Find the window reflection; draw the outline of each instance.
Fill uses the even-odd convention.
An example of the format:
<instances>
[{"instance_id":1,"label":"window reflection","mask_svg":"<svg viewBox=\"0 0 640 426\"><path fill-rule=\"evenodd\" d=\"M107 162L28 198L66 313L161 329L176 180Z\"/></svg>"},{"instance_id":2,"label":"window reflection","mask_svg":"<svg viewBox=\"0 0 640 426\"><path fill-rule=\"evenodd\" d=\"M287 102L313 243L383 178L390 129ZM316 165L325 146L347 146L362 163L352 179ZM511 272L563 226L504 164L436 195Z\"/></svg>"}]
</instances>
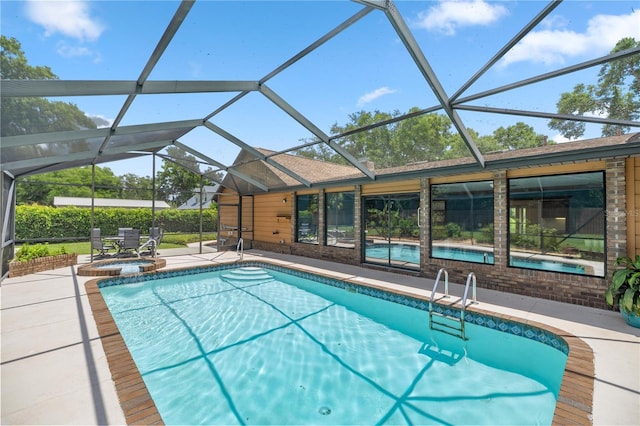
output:
<instances>
[{"instance_id":1,"label":"window reflection","mask_svg":"<svg viewBox=\"0 0 640 426\"><path fill-rule=\"evenodd\" d=\"M494 236L494 198L492 181L482 181L431 185L431 257L472 262L494 264L493 250Z\"/></svg>"},{"instance_id":2,"label":"window reflection","mask_svg":"<svg viewBox=\"0 0 640 426\"><path fill-rule=\"evenodd\" d=\"M604 172L593 172L565 175L514 178L509 180L509 266L586 275L604 276L605 242L605 218L604 211L605 201Z\"/></svg>"},{"instance_id":3,"label":"window reflection","mask_svg":"<svg viewBox=\"0 0 640 426\"><path fill-rule=\"evenodd\" d=\"M365 197L363 201L364 211L365 245L364 243L365 261L371 263L379 263L405 268L418 269L420 265L420 234L418 224L418 211L420 204L419 194L408 194L404 195L386 195Z\"/></svg>"},{"instance_id":4,"label":"window reflection","mask_svg":"<svg viewBox=\"0 0 640 426\"><path fill-rule=\"evenodd\" d=\"M296 234L297 242L313 244L318 244L318 211L319 207L318 200L318 194L311 194L307 195L297 195L296 200L296 204L297 208L296 213Z\"/></svg>"},{"instance_id":5,"label":"window reflection","mask_svg":"<svg viewBox=\"0 0 640 426\"><path fill-rule=\"evenodd\" d=\"M326 245L339 247L350 248L355 247L354 232L354 222L355 192L341 192L337 193L326 193L325 201Z\"/></svg>"}]
</instances>

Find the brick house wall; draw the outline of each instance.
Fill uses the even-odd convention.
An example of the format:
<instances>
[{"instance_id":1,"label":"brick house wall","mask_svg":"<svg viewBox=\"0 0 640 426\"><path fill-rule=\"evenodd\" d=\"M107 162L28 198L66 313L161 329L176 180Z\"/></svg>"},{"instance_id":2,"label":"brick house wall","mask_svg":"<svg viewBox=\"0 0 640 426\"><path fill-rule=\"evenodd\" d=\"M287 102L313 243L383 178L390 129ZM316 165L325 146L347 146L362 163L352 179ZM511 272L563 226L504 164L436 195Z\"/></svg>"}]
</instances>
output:
<instances>
[{"instance_id":1,"label":"brick house wall","mask_svg":"<svg viewBox=\"0 0 640 426\"><path fill-rule=\"evenodd\" d=\"M624 215L626 203L625 158L614 158L605 161L606 198L606 277L585 276L508 267L508 172L503 170L493 172L494 194L494 265L489 265L434 258L429 258L430 214L430 178L422 178L420 186L421 207L420 212L421 234L421 267L419 271L401 270L378 265L368 265L361 262L362 240L356 237L356 249L338 248L324 245L324 235L319 235L319 244L309 244L293 242L290 246L284 247L254 243L254 247L267 250L361 266L373 269L390 270L404 274L412 274L434 279L441 267L447 270L450 282L465 283L469 272L475 272L478 287L579 305L606 309L603 295L611 276L613 263L618 256L626 254L626 220ZM356 191L356 208L355 235L362 235L361 186ZM318 191L321 208L319 220L320 229L324 229L324 191ZM296 223L292 219L291 232L295 235ZM583 169L590 170L588 166L582 165ZM572 165L571 171L577 166Z\"/></svg>"}]
</instances>

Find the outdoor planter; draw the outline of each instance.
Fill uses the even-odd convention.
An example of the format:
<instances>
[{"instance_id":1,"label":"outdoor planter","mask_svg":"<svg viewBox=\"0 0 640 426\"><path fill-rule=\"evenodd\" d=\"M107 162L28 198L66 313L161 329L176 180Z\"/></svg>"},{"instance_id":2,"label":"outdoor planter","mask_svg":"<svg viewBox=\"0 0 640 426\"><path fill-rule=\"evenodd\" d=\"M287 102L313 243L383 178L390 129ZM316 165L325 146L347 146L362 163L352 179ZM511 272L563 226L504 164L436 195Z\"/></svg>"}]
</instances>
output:
<instances>
[{"instance_id":1,"label":"outdoor planter","mask_svg":"<svg viewBox=\"0 0 640 426\"><path fill-rule=\"evenodd\" d=\"M613 265L621 268L614 271L611 282L605 294L606 303L611 307L618 306L621 313L627 324L634 327L640 328L640 254L634 260L629 257L618 257Z\"/></svg>"},{"instance_id":2,"label":"outdoor planter","mask_svg":"<svg viewBox=\"0 0 640 426\"><path fill-rule=\"evenodd\" d=\"M25 262L15 261L10 262L9 267L9 277L16 277L49 270L76 265L77 263L77 254L73 253L68 254L62 254L37 258Z\"/></svg>"},{"instance_id":3,"label":"outdoor planter","mask_svg":"<svg viewBox=\"0 0 640 426\"><path fill-rule=\"evenodd\" d=\"M627 324L633 327L640 328L640 316L639 316L632 312L627 312L622 308L620 308L620 311L624 319Z\"/></svg>"}]
</instances>

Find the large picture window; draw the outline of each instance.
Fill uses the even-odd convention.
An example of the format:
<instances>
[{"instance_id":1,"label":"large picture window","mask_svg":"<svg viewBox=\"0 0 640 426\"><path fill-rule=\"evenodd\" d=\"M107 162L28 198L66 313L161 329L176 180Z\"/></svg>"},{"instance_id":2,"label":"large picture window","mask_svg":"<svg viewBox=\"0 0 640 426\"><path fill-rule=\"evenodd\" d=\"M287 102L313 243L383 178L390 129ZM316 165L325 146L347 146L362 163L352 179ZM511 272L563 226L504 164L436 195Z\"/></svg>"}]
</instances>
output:
<instances>
[{"instance_id":1,"label":"large picture window","mask_svg":"<svg viewBox=\"0 0 640 426\"><path fill-rule=\"evenodd\" d=\"M509 265L515 267L604 277L605 243L605 192L603 171L585 173L549 176L514 178L509 180Z\"/></svg>"},{"instance_id":2,"label":"large picture window","mask_svg":"<svg viewBox=\"0 0 640 426\"><path fill-rule=\"evenodd\" d=\"M416 269L420 268L420 235L418 223L418 212L420 204L419 194L406 194L402 195L390 195L370 196L363 198L364 250L365 262L383 264L398 267Z\"/></svg>"},{"instance_id":3,"label":"large picture window","mask_svg":"<svg viewBox=\"0 0 640 426\"><path fill-rule=\"evenodd\" d=\"M354 235L354 221L355 193L352 191L348 192L327 193L325 198L326 245L331 246L350 248L355 248Z\"/></svg>"},{"instance_id":4,"label":"large picture window","mask_svg":"<svg viewBox=\"0 0 640 426\"><path fill-rule=\"evenodd\" d=\"M296 200L296 204L297 208L296 213L296 234L297 242L313 244L318 244L318 215L319 211L318 194L310 194L308 195L297 195Z\"/></svg>"},{"instance_id":5,"label":"large picture window","mask_svg":"<svg viewBox=\"0 0 640 426\"><path fill-rule=\"evenodd\" d=\"M477 182L469 182L431 185L431 257L471 262L494 264L493 244L494 240L494 198L492 181L481 181Z\"/></svg>"}]
</instances>

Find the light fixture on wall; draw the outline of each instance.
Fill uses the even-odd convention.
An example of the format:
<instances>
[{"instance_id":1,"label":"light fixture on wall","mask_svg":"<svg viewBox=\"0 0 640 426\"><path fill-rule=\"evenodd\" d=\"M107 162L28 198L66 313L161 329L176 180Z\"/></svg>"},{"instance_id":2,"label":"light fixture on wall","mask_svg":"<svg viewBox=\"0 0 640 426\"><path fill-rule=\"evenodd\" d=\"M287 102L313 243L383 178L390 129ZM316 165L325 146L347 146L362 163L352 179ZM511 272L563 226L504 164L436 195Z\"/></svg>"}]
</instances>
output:
<instances>
[{"instance_id":1,"label":"light fixture on wall","mask_svg":"<svg viewBox=\"0 0 640 426\"><path fill-rule=\"evenodd\" d=\"M282 201L283 204L286 204L287 203L287 199L285 198L283 198Z\"/></svg>"}]
</instances>

